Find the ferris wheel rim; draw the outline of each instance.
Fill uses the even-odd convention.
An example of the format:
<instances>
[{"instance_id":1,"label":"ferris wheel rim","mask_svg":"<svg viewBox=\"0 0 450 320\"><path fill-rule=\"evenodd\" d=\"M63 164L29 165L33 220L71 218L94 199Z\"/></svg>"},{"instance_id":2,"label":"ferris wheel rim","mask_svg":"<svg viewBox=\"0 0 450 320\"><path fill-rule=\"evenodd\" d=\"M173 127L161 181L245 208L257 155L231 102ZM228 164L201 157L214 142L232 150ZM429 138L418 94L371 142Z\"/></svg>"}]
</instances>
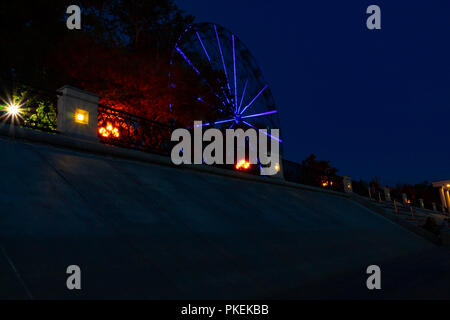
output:
<instances>
[{"instance_id":1,"label":"ferris wheel rim","mask_svg":"<svg viewBox=\"0 0 450 320\"><path fill-rule=\"evenodd\" d=\"M277 107L272 93L270 91L270 100L274 102L271 110L268 106L265 107L269 110L265 113L261 113L246 115L245 113L269 86L263 72L256 59L252 53L241 39L227 28L219 24L210 22L198 22L190 25L181 33L176 42L171 54L170 65L172 65L176 56L176 52L180 53L179 44L182 44L184 39L189 32L195 32L208 60L211 64L211 58L206 49L203 41L199 33L203 28L214 27L217 37L220 52L222 51L218 33L219 29L224 35L231 35L231 39L233 43L233 54L234 88L234 94L233 93L229 85L229 81L227 78L227 83L230 95L234 95L234 98L235 115L242 119L241 123L251 128L256 128L252 124L243 120L263 116L277 114L276 120L279 124L279 111ZM259 73L259 78L266 84L249 103L243 106L244 99L248 83L248 79L246 80L240 101L240 103L237 94L236 73L235 42L239 42L241 49L245 50L246 54L251 61L251 63L246 63L252 68L256 68ZM234 119L221 119L213 123L205 123L204 126L212 126L212 125L232 122L237 119L233 118ZM224 60L222 52L221 53L225 76L228 78L227 69ZM172 85L172 69L169 70L169 85ZM190 63L192 68L199 74L201 73ZM185 61L190 62L186 56ZM281 138L276 140L282 142ZM272 128L276 130L280 128Z\"/></svg>"}]
</instances>

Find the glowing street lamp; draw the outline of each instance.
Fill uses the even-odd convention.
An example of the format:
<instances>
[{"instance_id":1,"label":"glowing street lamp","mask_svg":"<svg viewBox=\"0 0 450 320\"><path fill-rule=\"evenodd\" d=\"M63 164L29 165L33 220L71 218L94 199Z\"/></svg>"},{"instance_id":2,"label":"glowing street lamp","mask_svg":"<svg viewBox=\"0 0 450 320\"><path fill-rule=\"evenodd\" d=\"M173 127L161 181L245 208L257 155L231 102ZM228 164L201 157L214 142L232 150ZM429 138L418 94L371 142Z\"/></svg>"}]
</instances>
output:
<instances>
[{"instance_id":1,"label":"glowing street lamp","mask_svg":"<svg viewBox=\"0 0 450 320\"><path fill-rule=\"evenodd\" d=\"M12 103L8 103L6 107L6 111L9 116L14 117L14 118L19 116L22 112L21 106L19 105L14 102Z\"/></svg>"},{"instance_id":2,"label":"glowing street lamp","mask_svg":"<svg viewBox=\"0 0 450 320\"><path fill-rule=\"evenodd\" d=\"M3 107L4 113L1 117L7 119L11 118L14 123L16 119L21 118L24 111L22 108L22 104L20 100L18 102L18 99L12 99L14 100L9 99L8 101L4 101L4 105Z\"/></svg>"}]
</instances>

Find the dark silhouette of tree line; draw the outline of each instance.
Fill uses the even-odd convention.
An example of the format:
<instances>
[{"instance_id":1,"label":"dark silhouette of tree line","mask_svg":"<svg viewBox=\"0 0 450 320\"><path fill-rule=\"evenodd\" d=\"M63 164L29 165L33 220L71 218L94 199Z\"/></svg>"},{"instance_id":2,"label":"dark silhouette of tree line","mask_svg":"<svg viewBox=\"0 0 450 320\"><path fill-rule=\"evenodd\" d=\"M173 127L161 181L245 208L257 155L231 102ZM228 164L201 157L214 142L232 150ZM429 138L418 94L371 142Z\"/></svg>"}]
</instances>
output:
<instances>
[{"instance_id":1,"label":"dark silhouette of tree line","mask_svg":"<svg viewBox=\"0 0 450 320\"><path fill-rule=\"evenodd\" d=\"M439 210L441 204L438 192L430 182L426 181L416 184L397 184L396 186L381 186L378 176L368 181L362 179L352 181L352 188L354 193L367 197L369 196L369 189L371 198L377 199L380 197L385 200L384 187L386 187L390 190L391 199L402 200L402 195L406 194L412 205L419 207L421 198L423 200L426 208L431 209L433 201ZM338 169L331 166L330 161L318 160L313 153L300 163L283 160L285 179L292 182L339 191L343 191L343 177L338 175Z\"/></svg>"},{"instance_id":2,"label":"dark silhouette of tree line","mask_svg":"<svg viewBox=\"0 0 450 320\"><path fill-rule=\"evenodd\" d=\"M314 154L312 154L300 163L291 162L287 160L283 160L284 174L286 180L307 185L341 191L343 188L342 178L337 173L339 170L331 166L330 161L318 160Z\"/></svg>"}]
</instances>

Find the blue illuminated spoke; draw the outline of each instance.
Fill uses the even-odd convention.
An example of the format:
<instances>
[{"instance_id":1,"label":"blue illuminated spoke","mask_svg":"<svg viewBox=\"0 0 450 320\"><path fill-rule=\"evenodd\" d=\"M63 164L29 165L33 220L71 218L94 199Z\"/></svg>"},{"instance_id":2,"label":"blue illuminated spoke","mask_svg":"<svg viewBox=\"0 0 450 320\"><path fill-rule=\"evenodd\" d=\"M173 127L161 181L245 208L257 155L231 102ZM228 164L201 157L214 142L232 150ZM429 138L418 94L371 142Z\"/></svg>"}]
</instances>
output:
<instances>
[{"instance_id":1,"label":"blue illuminated spoke","mask_svg":"<svg viewBox=\"0 0 450 320\"><path fill-rule=\"evenodd\" d=\"M233 121L235 121L234 117L233 119L223 120L214 122L214 124L218 124L227 123Z\"/></svg>"},{"instance_id":2,"label":"blue illuminated spoke","mask_svg":"<svg viewBox=\"0 0 450 320\"><path fill-rule=\"evenodd\" d=\"M232 37L233 53L233 60L234 76L234 80L235 98L235 113L237 113L238 102L237 97L237 82L236 65L235 48L235 37L233 33Z\"/></svg>"},{"instance_id":3,"label":"blue illuminated spoke","mask_svg":"<svg viewBox=\"0 0 450 320\"><path fill-rule=\"evenodd\" d=\"M282 141L282 140L276 137L275 137L268 133L257 128L251 124L245 121L242 122L249 126L253 128L258 130L258 131L275 140L281 143Z\"/></svg>"},{"instance_id":4,"label":"blue illuminated spoke","mask_svg":"<svg viewBox=\"0 0 450 320\"><path fill-rule=\"evenodd\" d=\"M196 32L198 39L207 57L209 61L210 63L211 61L211 60L207 51L204 45L199 33L197 32Z\"/></svg>"},{"instance_id":5,"label":"blue illuminated spoke","mask_svg":"<svg viewBox=\"0 0 450 320\"><path fill-rule=\"evenodd\" d=\"M214 27L218 44L219 49L221 56L222 61L225 75L226 76L227 84L229 90L231 93L231 88L229 83L228 76L225 64L224 58L220 41L219 36L218 34L216 25L214 25Z\"/></svg>"},{"instance_id":6,"label":"blue illuminated spoke","mask_svg":"<svg viewBox=\"0 0 450 320\"><path fill-rule=\"evenodd\" d=\"M230 122L235 121L235 118L232 119L224 120L217 121L211 124L212 123L205 123L201 125L202 127L207 126L221 124ZM195 127L200 127L200 125L195 125Z\"/></svg>"},{"instance_id":7,"label":"blue illuminated spoke","mask_svg":"<svg viewBox=\"0 0 450 320\"><path fill-rule=\"evenodd\" d=\"M246 81L243 92L241 99L241 101L237 111L238 115L240 112L240 110L242 106L245 95L246 89L248 84L248 80L246 80Z\"/></svg>"},{"instance_id":8,"label":"blue illuminated spoke","mask_svg":"<svg viewBox=\"0 0 450 320\"><path fill-rule=\"evenodd\" d=\"M177 46L176 45L176 49L185 60L195 71L198 75L201 75L200 72L193 64L182 50ZM226 106L225 101L224 103L217 93L215 95L221 102L223 106ZM208 82L204 79L202 78L211 89L213 89L212 88ZM230 103L226 95L225 96L228 101L228 103Z\"/></svg>"},{"instance_id":9,"label":"blue illuminated spoke","mask_svg":"<svg viewBox=\"0 0 450 320\"><path fill-rule=\"evenodd\" d=\"M244 119L258 117L266 116L269 115L277 113L277 110L274 110L266 112L263 113L255 114L244 116L241 118Z\"/></svg>"},{"instance_id":10,"label":"blue illuminated spoke","mask_svg":"<svg viewBox=\"0 0 450 320\"><path fill-rule=\"evenodd\" d=\"M190 66L194 69L196 73L200 75L200 72L199 71L192 63L187 57L183 51L177 46L176 49L181 55Z\"/></svg>"},{"instance_id":11,"label":"blue illuminated spoke","mask_svg":"<svg viewBox=\"0 0 450 320\"><path fill-rule=\"evenodd\" d=\"M209 123L202 123L202 125L194 125L195 128L207 126L212 125Z\"/></svg>"},{"instance_id":12,"label":"blue illuminated spoke","mask_svg":"<svg viewBox=\"0 0 450 320\"><path fill-rule=\"evenodd\" d=\"M267 89L268 85L267 84L256 96L242 111L242 112L239 113L242 114L257 100L257 98Z\"/></svg>"},{"instance_id":13,"label":"blue illuminated spoke","mask_svg":"<svg viewBox=\"0 0 450 320\"><path fill-rule=\"evenodd\" d=\"M230 102L230 101L226 93L224 92L223 92L226 99L229 104Z\"/></svg>"}]
</instances>

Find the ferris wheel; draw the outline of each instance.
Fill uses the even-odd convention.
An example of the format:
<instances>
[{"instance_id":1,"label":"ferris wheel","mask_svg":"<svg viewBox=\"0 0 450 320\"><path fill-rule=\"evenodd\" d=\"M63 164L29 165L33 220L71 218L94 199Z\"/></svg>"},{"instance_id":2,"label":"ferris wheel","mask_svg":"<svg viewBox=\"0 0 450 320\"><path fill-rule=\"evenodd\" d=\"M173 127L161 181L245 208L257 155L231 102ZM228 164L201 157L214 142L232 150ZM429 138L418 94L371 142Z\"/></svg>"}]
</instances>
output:
<instances>
[{"instance_id":1,"label":"ferris wheel","mask_svg":"<svg viewBox=\"0 0 450 320\"><path fill-rule=\"evenodd\" d=\"M270 135L270 129L280 129L280 123L275 102L269 86L265 80L262 72L249 50L239 38L224 27L210 23L198 23L187 28L179 38L173 50L170 63L169 82L170 87L177 91L177 76L174 65L183 65L191 74L193 81L201 83L205 89L198 92L197 100L201 103L205 103L216 115L214 120L206 119L195 119L204 121L203 127L213 127L221 129L242 128L267 129L266 135L272 139L282 142L281 138ZM171 103L169 107L171 112L177 108L176 103Z\"/></svg>"}]
</instances>

